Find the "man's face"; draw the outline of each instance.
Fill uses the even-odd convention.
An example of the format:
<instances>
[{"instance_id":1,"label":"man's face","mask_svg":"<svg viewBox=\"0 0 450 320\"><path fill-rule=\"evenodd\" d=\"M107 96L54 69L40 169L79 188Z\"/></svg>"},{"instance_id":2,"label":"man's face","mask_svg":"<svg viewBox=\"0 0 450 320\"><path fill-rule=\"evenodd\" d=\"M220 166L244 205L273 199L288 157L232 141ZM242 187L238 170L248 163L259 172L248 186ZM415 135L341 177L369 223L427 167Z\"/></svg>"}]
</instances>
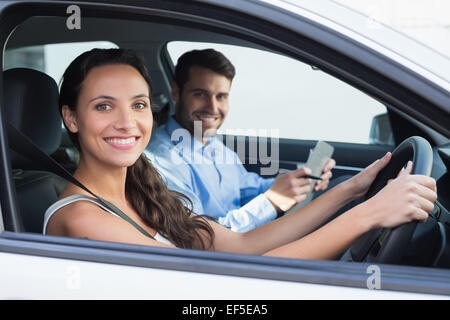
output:
<instances>
[{"instance_id":1,"label":"man's face","mask_svg":"<svg viewBox=\"0 0 450 320\"><path fill-rule=\"evenodd\" d=\"M206 135L209 136L217 130L222 124L228 112L228 100L231 82L228 78L209 69L197 66L192 66L189 71L189 79L185 84L181 92L175 83L173 87L172 94L176 104L176 110L175 117L181 126L194 134L194 121L197 125L201 124L202 141L206 131L208 131Z\"/></svg>"}]
</instances>

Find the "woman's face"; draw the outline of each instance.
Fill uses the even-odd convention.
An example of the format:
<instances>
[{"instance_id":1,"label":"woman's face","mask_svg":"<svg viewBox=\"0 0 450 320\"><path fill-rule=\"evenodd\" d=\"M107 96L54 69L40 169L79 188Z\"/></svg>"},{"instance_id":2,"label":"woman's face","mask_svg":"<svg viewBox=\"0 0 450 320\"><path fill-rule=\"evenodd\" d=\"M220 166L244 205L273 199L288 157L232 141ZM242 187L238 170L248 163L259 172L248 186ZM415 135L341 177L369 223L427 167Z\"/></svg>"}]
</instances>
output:
<instances>
[{"instance_id":1,"label":"woman's face","mask_svg":"<svg viewBox=\"0 0 450 320\"><path fill-rule=\"evenodd\" d=\"M68 107L63 106L63 116L67 127L71 132L78 133L78 139L80 144L83 161L95 161L103 165L126 167L131 166L139 157L149 142L153 121L150 105L149 87L146 81L136 69L128 65L119 65L109 65L97 67L91 70L83 82L78 99L78 103L75 112L70 111Z\"/></svg>"}]
</instances>

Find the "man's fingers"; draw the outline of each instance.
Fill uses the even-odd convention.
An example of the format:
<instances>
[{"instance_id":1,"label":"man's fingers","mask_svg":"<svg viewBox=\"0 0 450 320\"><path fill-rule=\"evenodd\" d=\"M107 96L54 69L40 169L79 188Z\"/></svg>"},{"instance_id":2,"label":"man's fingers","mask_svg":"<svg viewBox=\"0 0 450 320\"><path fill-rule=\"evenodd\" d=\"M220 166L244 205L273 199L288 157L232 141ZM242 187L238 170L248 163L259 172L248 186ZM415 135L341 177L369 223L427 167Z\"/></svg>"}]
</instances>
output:
<instances>
[{"instance_id":1,"label":"man's fingers","mask_svg":"<svg viewBox=\"0 0 450 320\"><path fill-rule=\"evenodd\" d=\"M311 189L309 185L307 185L305 186L299 187L294 190L295 194L294 198L301 195L308 193Z\"/></svg>"},{"instance_id":2,"label":"man's fingers","mask_svg":"<svg viewBox=\"0 0 450 320\"><path fill-rule=\"evenodd\" d=\"M319 182L330 180L332 176L332 172L330 171L328 171L321 175L322 181L320 180L316 180Z\"/></svg>"},{"instance_id":3,"label":"man's fingers","mask_svg":"<svg viewBox=\"0 0 450 320\"><path fill-rule=\"evenodd\" d=\"M296 202L297 203L298 203L305 200L306 198L306 194L302 194L302 195L295 196L294 199Z\"/></svg>"},{"instance_id":4,"label":"man's fingers","mask_svg":"<svg viewBox=\"0 0 450 320\"><path fill-rule=\"evenodd\" d=\"M331 170L335 167L336 163L336 161L332 158L330 158L325 165L323 171L324 173L329 171Z\"/></svg>"},{"instance_id":5,"label":"man's fingers","mask_svg":"<svg viewBox=\"0 0 450 320\"><path fill-rule=\"evenodd\" d=\"M295 185L296 187L309 186L311 184L312 180L313 179L305 178L296 178L295 181Z\"/></svg>"},{"instance_id":6,"label":"man's fingers","mask_svg":"<svg viewBox=\"0 0 450 320\"><path fill-rule=\"evenodd\" d=\"M312 172L310 168L304 167L302 167L288 173L294 177L301 178L303 176L312 174Z\"/></svg>"},{"instance_id":7,"label":"man's fingers","mask_svg":"<svg viewBox=\"0 0 450 320\"><path fill-rule=\"evenodd\" d=\"M314 187L314 191L324 190L328 187L329 183L329 181L322 181L320 182Z\"/></svg>"}]
</instances>

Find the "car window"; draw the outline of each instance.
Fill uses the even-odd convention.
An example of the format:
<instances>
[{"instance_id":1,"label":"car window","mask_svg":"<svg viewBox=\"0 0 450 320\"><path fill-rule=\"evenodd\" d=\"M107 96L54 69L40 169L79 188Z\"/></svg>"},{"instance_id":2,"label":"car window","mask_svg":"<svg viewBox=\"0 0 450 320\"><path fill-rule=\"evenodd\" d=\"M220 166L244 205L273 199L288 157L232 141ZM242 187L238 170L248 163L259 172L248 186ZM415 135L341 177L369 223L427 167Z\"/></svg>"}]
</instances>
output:
<instances>
[{"instance_id":1,"label":"car window","mask_svg":"<svg viewBox=\"0 0 450 320\"><path fill-rule=\"evenodd\" d=\"M393 144L391 130L384 105L362 92L314 67L285 56L271 52L239 46L208 43L174 41L167 44L170 57L175 65L180 55L189 50L211 48L221 51L236 66L236 75L233 81L230 97L230 111L219 133L254 136L267 136L283 138L321 140L357 143Z\"/></svg>"},{"instance_id":2,"label":"car window","mask_svg":"<svg viewBox=\"0 0 450 320\"><path fill-rule=\"evenodd\" d=\"M64 72L70 62L80 54L94 48L117 48L118 46L112 42L104 41L90 41L88 42L77 42L50 44L17 48L6 49L4 55L4 70L15 68L31 68L45 73L52 77L57 83L59 83Z\"/></svg>"},{"instance_id":3,"label":"car window","mask_svg":"<svg viewBox=\"0 0 450 320\"><path fill-rule=\"evenodd\" d=\"M250 255L241 255L194 250L174 249L35 234L25 227L23 233L18 226L21 220L29 219L41 226L44 211L36 206L37 202L53 201L50 195L57 196L53 190L41 198L36 193L30 198L29 186L19 190L20 176L2 180L1 207L6 231L0 236L2 257L9 261L3 273L7 298L30 292L45 298L51 293L57 297L99 297L106 291L112 295L132 293L137 298L141 292L155 293L152 297L206 297L212 292L216 298L227 298L227 293L237 293L236 288L246 288L241 296L248 297L267 292L293 297L349 296L349 289L357 288L351 297L371 296L384 297L391 292L401 291L449 294L449 272L438 268L448 267L448 253L440 236L445 233L445 208L431 213L429 221L440 220L436 233L434 227L430 246L419 245L419 251L410 246L405 264L413 265L410 255L416 255L421 267L416 269L407 266L383 265L379 270L376 259L363 262L314 261ZM252 1L242 1L242 6L251 10L235 13L209 3L193 2L134 2L131 7L125 0L118 0L114 4L87 2L82 4L82 30L66 31L65 2L51 1L37 1L27 7L14 4L0 16L4 33L14 30L8 39L21 46L108 38L123 47L135 49L144 54L158 93L170 95L165 69L167 60L158 60L162 48L172 39L242 43L264 43L285 52L301 51L303 44L315 41L318 48L305 50L305 54L316 54L318 62L332 52L334 40L343 46L349 42L336 31L325 32L319 38L318 31L327 27L305 16L295 21L294 14L277 8L265 14L272 7ZM231 111L223 129L240 129L258 136L278 131L279 136L300 139L324 139L336 141L379 143L373 136L379 131L391 138L388 118L383 105L345 83L298 61L270 52L240 47L214 45L234 62L238 71L231 95ZM354 57L344 49L333 63L341 76L349 81L360 80L363 87L377 94L395 109L401 112L416 95L406 98L408 87L402 88L413 76L397 82L392 80L392 95L380 84L386 77L369 61L364 69L359 62L350 66L340 62ZM38 46L14 49L3 46L5 68L28 67L47 72L59 83L63 69L80 52L90 49L88 42L77 42L72 49L57 51L53 55L47 54L47 46ZM336 156L345 159L343 166L338 158L339 171L352 174L365 166L363 161L375 159L378 153L392 148L367 145L345 146L336 143ZM430 112L418 102L411 105L410 109L423 114L417 122L435 124L438 109L430 102ZM2 177L6 177L14 166L5 136L0 142L2 149ZM186 43L169 43L169 50L173 63L183 51L203 47L202 43ZM292 38L277 39L283 20L296 22L292 26ZM308 142L293 143L281 141L280 146L287 150L302 148L306 155L309 150ZM302 159L301 153L286 156L280 152L280 162L295 164ZM31 23L22 27L11 24L34 12L38 16L27 21ZM380 60L380 69L386 67L397 73L403 67ZM372 53L362 44L358 52L371 57ZM240 1L223 1L221 5L241 5ZM265 15L279 21L262 24ZM30 207L30 214L21 213L20 205ZM422 253L432 261L426 270ZM282 283L273 290L260 289L276 286L272 279ZM363 74L367 70L374 70L372 78ZM409 69L405 66L399 77L403 77ZM431 83L422 89L433 92ZM329 46L322 40L326 37L332 40ZM41 281L30 290L29 284ZM370 126L374 118L379 126ZM396 133L404 129L395 125ZM348 261L350 256L344 256L341 261ZM262 31L268 32L264 37L259 37ZM100 47L100 43L93 43L91 47ZM220 290L208 290L212 285ZM206 278L217 275L218 280ZM234 47L234 55L227 50ZM424 105L431 101L424 98ZM18 168L17 173L27 171ZM442 178L440 186L446 185ZM113 289L109 284L118 284ZM365 117L358 118L359 112Z\"/></svg>"}]
</instances>

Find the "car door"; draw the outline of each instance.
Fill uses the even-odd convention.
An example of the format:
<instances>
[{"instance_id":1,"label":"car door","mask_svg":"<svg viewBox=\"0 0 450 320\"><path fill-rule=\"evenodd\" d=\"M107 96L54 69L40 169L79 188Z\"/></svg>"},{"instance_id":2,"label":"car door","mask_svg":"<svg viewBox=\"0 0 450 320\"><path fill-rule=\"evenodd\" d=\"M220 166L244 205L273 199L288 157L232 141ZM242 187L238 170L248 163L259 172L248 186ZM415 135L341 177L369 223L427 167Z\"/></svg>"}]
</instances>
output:
<instances>
[{"instance_id":1,"label":"car door","mask_svg":"<svg viewBox=\"0 0 450 320\"><path fill-rule=\"evenodd\" d=\"M178 249L166 249L70 238L46 236L24 232L20 226L20 214L17 209L3 113L0 113L1 120L0 135L0 184L1 217L0 222L0 260L5 268L0 274L0 296L4 298L19 297L80 298L78 297L201 299L257 299L351 297L357 298L366 297L425 297L429 294L448 295L450 291L449 271L445 269L404 266L372 265L365 263L334 261L314 261ZM170 40L175 40L181 30L194 36L208 30L224 36L227 40L229 36L254 45L268 47L329 72L329 64L311 60L306 50L301 56L303 36L290 33L276 39L280 31L276 24L265 22L255 15L263 14L261 4L251 1L242 1L240 10L226 9L211 3L168 1L116 1L109 2L91 1L80 3L77 11L70 10L67 1L35 2L32 3L16 1L0 3L0 29L2 48L10 40L10 45L21 46L36 44L100 40L110 41L119 45L142 50L152 66L156 69L157 89L167 94L169 81L160 70L161 62L154 53ZM296 136L293 142L280 138L279 146L283 166L304 160L316 139L306 140ZM364 165L362 158L347 163L336 153L336 159L345 165ZM74 24L66 24L76 17L76 11L82 16L78 30ZM269 12L290 20L290 15L276 10ZM13 31L29 33L27 37L14 37ZM317 57L328 52L322 44ZM285 36L293 37L297 40L291 43ZM173 309L178 316L183 309ZM348 152L336 145L341 153ZM378 148L367 143L367 148ZM161 35L173 35L170 39ZM350 143L347 150L353 150Z\"/></svg>"}]
</instances>

